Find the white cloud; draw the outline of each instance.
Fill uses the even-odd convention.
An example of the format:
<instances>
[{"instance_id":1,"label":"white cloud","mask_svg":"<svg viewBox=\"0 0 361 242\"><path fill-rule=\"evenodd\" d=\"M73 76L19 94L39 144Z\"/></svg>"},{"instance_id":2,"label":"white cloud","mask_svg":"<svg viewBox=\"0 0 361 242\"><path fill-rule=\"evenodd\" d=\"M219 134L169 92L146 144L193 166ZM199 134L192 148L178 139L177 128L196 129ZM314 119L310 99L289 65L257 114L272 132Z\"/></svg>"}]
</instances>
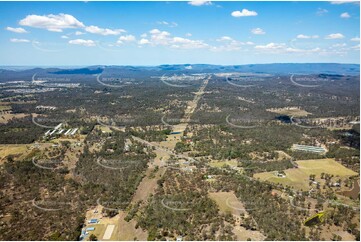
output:
<instances>
[{"instance_id":1,"label":"white cloud","mask_svg":"<svg viewBox=\"0 0 361 242\"><path fill-rule=\"evenodd\" d=\"M331 34L325 37L325 39L340 39L344 38L344 35L340 33L334 33L336 34Z\"/></svg>"},{"instance_id":2,"label":"white cloud","mask_svg":"<svg viewBox=\"0 0 361 242\"><path fill-rule=\"evenodd\" d=\"M318 9L316 13L318 16L322 16L327 13L328 13L328 10L327 9L319 8Z\"/></svg>"},{"instance_id":3,"label":"white cloud","mask_svg":"<svg viewBox=\"0 0 361 242\"><path fill-rule=\"evenodd\" d=\"M190 33L186 33L185 36L190 37L193 35Z\"/></svg>"},{"instance_id":4,"label":"white cloud","mask_svg":"<svg viewBox=\"0 0 361 242\"><path fill-rule=\"evenodd\" d=\"M128 42L135 41L136 40L135 36L131 35L124 35L126 36L121 36L120 35L119 40Z\"/></svg>"},{"instance_id":5,"label":"white cloud","mask_svg":"<svg viewBox=\"0 0 361 242\"><path fill-rule=\"evenodd\" d=\"M257 35L261 35L265 34L265 31L263 29L259 28L255 28L251 30L252 33Z\"/></svg>"},{"instance_id":6,"label":"white cloud","mask_svg":"<svg viewBox=\"0 0 361 242\"><path fill-rule=\"evenodd\" d=\"M218 42L220 42L220 45L216 46L211 45L202 40L196 40L183 37L176 36L172 36L171 33L157 29L151 29L145 37L140 39L137 43L138 43L140 47L145 45L156 46L162 46L175 49L206 49L212 51L234 51L242 49L243 46L247 46L254 45L254 43L249 41L245 42L238 41L228 36L223 36L217 39Z\"/></svg>"},{"instance_id":7,"label":"white cloud","mask_svg":"<svg viewBox=\"0 0 361 242\"><path fill-rule=\"evenodd\" d=\"M320 48L306 49L300 49L288 47L285 43L268 43L270 44L262 45L258 45L254 47L256 49L260 51L262 51L270 53L279 53L277 54L284 53L294 53L307 54L311 53L320 52L321 50Z\"/></svg>"},{"instance_id":8,"label":"white cloud","mask_svg":"<svg viewBox=\"0 0 361 242\"><path fill-rule=\"evenodd\" d=\"M287 47L287 48L284 49L284 52L287 53L300 53L302 54L313 53L319 52L323 51L321 49L317 47L318 48L308 49L299 49Z\"/></svg>"},{"instance_id":9,"label":"white cloud","mask_svg":"<svg viewBox=\"0 0 361 242\"><path fill-rule=\"evenodd\" d=\"M70 38L69 37L65 35L62 35L61 38L66 39Z\"/></svg>"},{"instance_id":10,"label":"white cloud","mask_svg":"<svg viewBox=\"0 0 361 242\"><path fill-rule=\"evenodd\" d=\"M96 45L94 41L92 40L76 39L75 40L71 40L67 43L77 45L81 45L89 47L94 46Z\"/></svg>"},{"instance_id":11,"label":"white cloud","mask_svg":"<svg viewBox=\"0 0 361 242\"><path fill-rule=\"evenodd\" d=\"M348 14L350 13L345 12L341 14L340 17L343 18L349 18L352 17Z\"/></svg>"},{"instance_id":12,"label":"white cloud","mask_svg":"<svg viewBox=\"0 0 361 242\"><path fill-rule=\"evenodd\" d=\"M300 34L295 38L302 39L316 39L320 37L318 35L314 35L310 36L308 35Z\"/></svg>"},{"instance_id":13,"label":"white cloud","mask_svg":"<svg viewBox=\"0 0 361 242\"><path fill-rule=\"evenodd\" d=\"M122 44L124 42L131 42L136 41L136 40L135 36L131 35L123 35L125 36L121 36L119 37L117 42L118 44Z\"/></svg>"},{"instance_id":14,"label":"white cloud","mask_svg":"<svg viewBox=\"0 0 361 242\"><path fill-rule=\"evenodd\" d=\"M80 31L76 31L75 34L75 35L79 36L80 35L86 34Z\"/></svg>"},{"instance_id":15,"label":"white cloud","mask_svg":"<svg viewBox=\"0 0 361 242\"><path fill-rule=\"evenodd\" d=\"M25 28L18 27L20 28L7 27L6 30L17 33L27 33L29 32L24 29Z\"/></svg>"},{"instance_id":16,"label":"white cloud","mask_svg":"<svg viewBox=\"0 0 361 242\"><path fill-rule=\"evenodd\" d=\"M166 46L171 48L180 49L194 49L207 48L210 46L207 44L203 42L205 41L199 40L192 40L187 38L179 37L176 36L172 37L170 33L166 31L162 31L158 29L153 29L149 31L149 35L150 35L148 39L142 38L138 43L142 45L147 44L154 46Z\"/></svg>"},{"instance_id":17,"label":"white cloud","mask_svg":"<svg viewBox=\"0 0 361 242\"><path fill-rule=\"evenodd\" d=\"M71 15L62 13L60 14L56 15L52 14L46 15L39 16L41 15L29 15L27 16L23 19L19 21L19 24L23 26L27 26L37 28L47 29L49 31L58 32L62 32L64 28L65 29L72 28L80 28L84 27L84 24Z\"/></svg>"},{"instance_id":18,"label":"white cloud","mask_svg":"<svg viewBox=\"0 0 361 242\"><path fill-rule=\"evenodd\" d=\"M162 30L161 32L159 29L153 29L148 32L151 34L158 34L162 33ZM165 31L164 30L163 33L163 34L168 35L169 35L169 33Z\"/></svg>"},{"instance_id":19,"label":"white cloud","mask_svg":"<svg viewBox=\"0 0 361 242\"><path fill-rule=\"evenodd\" d=\"M220 38L216 40L219 41L232 41L233 39L231 37L227 36L223 36Z\"/></svg>"},{"instance_id":20,"label":"white cloud","mask_svg":"<svg viewBox=\"0 0 361 242\"><path fill-rule=\"evenodd\" d=\"M254 47L255 49L266 50L271 50L282 49L286 47L287 46L283 43L278 44L276 43L268 43L270 44L262 45L258 45Z\"/></svg>"},{"instance_id":21,"label":"white cloud","mask_svg":"<svg viewBox=\"0 0 361 242\"><path fill-rule=\"evenodd\" d=\"M169 33L165 31L161 31L158 29L153 29L149 31L149 32L151 36L149 37L154 41L152 42L148 39L145 38L149 35L145 33L141 35L142 38L138 43L142 45L147 44L157 45L162 44L166 45L168 41L167 39L170 34Z\"/></svg>"},{"instance_id":22,"label":"white cloud","mask_svg":"<svg viewBox=\"0 0 361 242\"><path fill-rule=\"evenodd\" d=\"M205 48L209 47L209 45L200 40L192 40L180 37L173 37L173 38L170 43L171 43L171 48L184 49L194 49Z\"/></svg>"},{"instance_id":23,"label":"white cloud","mask_svg":"<svg viewBox=\"0 0 361 242\"><path fill-rule=\"evenodd\" d=\"M211 1L197 0L193 0L195 1L190 1L187 3L193 6L197 6L208 5L212 5Z\"/></svg>"},{"instance_id":24,"label":"white cloud","mask_svg":"<svg viewBox=\"0 0 361 242\"><path fill-rule=\"evenodd\" d=\"M256 16L258 15L257 12L248 10L246 9L241 10L243 11L234 11L230 14L234 17L243 17L252 16Z\"/></svg>"},{"instance_id":25,"label":"white cloud","mask_svg":"<svg viewBox=\"0 0 361 242\"><path fill-rule=\"evenodd\" d=\"M243 45L254 45L254 43L250 41L244 42L239 41L232 38L228 36L223 36L216 41L220 42L228 43L229 46L233 46L233 47L237 46L239 47Z\"/></svg>"},{"instance_id":26,"label":"white cloud","mask_svg":"<svg viewBox=\"0 0 361 242\"><path fill-rule=\"evenodd\" d=\"M11 42L16 43L26 43L31 42L27 39L19 39L14 38L10 39Z\"/></svg>"},{"instance_id":27,"label":"white cloud","mask_svg":"<svg viewBox=\"0 0 361 242\"><path fill-rule=\"evenodd\" d=\"M355 37L350 39L352 41L360 42L360 38L359 37Z\"/></svg>"},{"instance_id":28,"label":"white cloud","mask_svg":"<svg viewBox=\"0 0 361 242\"><path fill-rule=\"evenodd\" d=\"M124 29L116 29L100 28L97 26L91 25L93 26L89 26L85 27L85 31L86 31L93 34L100 34L105 36L108 35L118 35L127 31L123 30Z\"/></svg>"},{"instance_id":29,"label":"white cloud","mask_svg":"<svg viewBox=\"0 0 361 242\"><path fill-rule=\"evenodd\" d=\"M147 39L142 38L138 43L142 45L146 44L150 44L150 41Z\"/></svg>"},{"instance_id":30,"label":"white cloud","mask_svg":"<svg viewBox=\"0 0 361 242\"><path fill-rule=\"evenodd\" d=\"M170 40L169 39L170 33L166 31L161 31L158 29L153 29L148 32L151 34L150 39L151 37L150 42L154 45L168 45Z\"/></svg>"}]
</instances>

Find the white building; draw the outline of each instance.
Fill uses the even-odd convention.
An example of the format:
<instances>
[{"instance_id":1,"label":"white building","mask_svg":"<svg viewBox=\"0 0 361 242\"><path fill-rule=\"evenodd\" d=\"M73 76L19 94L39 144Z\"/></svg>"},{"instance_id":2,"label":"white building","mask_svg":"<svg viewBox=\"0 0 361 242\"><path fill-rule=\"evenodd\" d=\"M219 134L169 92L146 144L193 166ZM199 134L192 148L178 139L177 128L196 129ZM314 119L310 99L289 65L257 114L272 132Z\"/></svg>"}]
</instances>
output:
<instances>
[{"instance_id":1,"label":"white building","mask_svg":"<svg viewBox=\"0 0 361 242\"><path fill-rule=\"evenodd\" d=\"M73 135L77 132L78 128L75 128L71 133L70 135Z\"/></svg>"},{"instance_id":2,"label":"white building","mask_svg":"<svg viewBox=\"0 0 361 242\"><path fill-rule=\"evenodd\" d=\"M53 129L57 130L61 128L62 124L62 123L59 124Z\"/></svg>"},{"instance_id":3,"label":"white building","mask_svg":"<svg viewBox=\"0 0 361 242\"><path fill-rule=\"evenodd\" d=\"M71 131L73 129L70 129L66 131L64 135L68 135Z\"/></svg>"}]
</instances>

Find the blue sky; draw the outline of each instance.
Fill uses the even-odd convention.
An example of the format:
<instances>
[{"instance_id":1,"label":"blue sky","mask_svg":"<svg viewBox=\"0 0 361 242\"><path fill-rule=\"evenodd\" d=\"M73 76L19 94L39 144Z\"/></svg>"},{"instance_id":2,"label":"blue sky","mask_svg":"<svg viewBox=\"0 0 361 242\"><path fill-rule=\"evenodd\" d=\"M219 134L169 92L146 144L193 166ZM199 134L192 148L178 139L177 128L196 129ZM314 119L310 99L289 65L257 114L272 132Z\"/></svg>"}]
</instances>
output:
<instances>
[{"instance_id":1,"label":"blue sky","mask_svg":"<svg viewBox=\"0 0 361 242\"><path fill-rule=\"evenodd\" d=\"M188 63L231 64L281 63L293 62L301 63L309 62L359 63L360 55L360 7L358 3L320 2L210 2L206 1L188 2L182 2L4 2L0 2L0 53L0 65L62 65L151 65Z\"/></svg>"}]
</instances>

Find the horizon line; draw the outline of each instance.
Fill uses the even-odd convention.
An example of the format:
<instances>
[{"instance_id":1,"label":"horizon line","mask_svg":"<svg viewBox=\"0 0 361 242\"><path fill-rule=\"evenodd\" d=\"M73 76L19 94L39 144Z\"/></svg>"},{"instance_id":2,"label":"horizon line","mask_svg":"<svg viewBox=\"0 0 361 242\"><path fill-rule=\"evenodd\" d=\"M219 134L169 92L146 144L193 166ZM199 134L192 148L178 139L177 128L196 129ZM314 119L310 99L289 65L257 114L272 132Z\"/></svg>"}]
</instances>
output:
<instances>
[{"instance_id":1,"label":"horizon line","mask_svg":"<svg viewBox=\"0 0 361 242\"><path fill-rule=\"evenodd\" d=\"M95 64L73 65L6 65L0 64L0 68L3 67L82 67L101 66L125 66L146 67L150 67L168 65L204 65L225 66L236 66L257 65L262 65L283 64L329 64L350 65L360 65L360 63L351 63L329 62L273 62L271 63L258 63L236 64L220 64L198 63L169 63L157 64L143 65L121 64Z\"/></svg>"}]
</instances>

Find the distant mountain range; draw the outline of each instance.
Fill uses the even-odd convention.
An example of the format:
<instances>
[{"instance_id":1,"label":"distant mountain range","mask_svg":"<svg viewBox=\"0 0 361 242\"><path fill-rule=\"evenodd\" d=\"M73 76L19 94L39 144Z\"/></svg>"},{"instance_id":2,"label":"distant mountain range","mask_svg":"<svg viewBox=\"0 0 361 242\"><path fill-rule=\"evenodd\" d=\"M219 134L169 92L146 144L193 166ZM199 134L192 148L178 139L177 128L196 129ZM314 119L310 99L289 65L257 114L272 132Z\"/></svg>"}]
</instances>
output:
<instances>
[{"instance_id":1,"label":"distant mountain range","mask_svg":"<svg viewBox=\"0 0 361 242\"><path fill-rule=\"evenodd\" d=\"M246 72L258 73L281 74L297 73L318 74L322 73L327 74L355 75L359 75L360 71L360 64L348 64L326 63L288 63L280 64L276 63L274 64L260 64L238 65L228 65L230 66L214 65L200 64L192 65L188 64L182 65L163 65L156 67L162 70L173 70L204 71L202 72L211 71L217 71L221 72L225 71Z\"/></svg>"},{"instance_id":2,"label":"distant mountain range","mask_svg":"<svg viewBox=\"0 0 361 242\"><path fill-rule=\"evenodd\" d=\"M294 74L316 74L339 75L351 75L355 76L360 74L360 64L354 64L320 63L276 63L274 64L260 64L238 65L229 65L225 66L221 65L199 64L180 64L170 65L148 66L122 66L110 65L106 66L102 65L85 67L58 67L44 68L8 67L0 67L0 81L5 81L16 78L21 79L29 79L29 77L35 74L46 75L91 75L103 73L114 74L121 72L124 74L134 74L155 75L165 73L175 73L179 72L191 74L192 73L205 73L234 72L257 73L263 73L283 75Z\"/></svg>"}]
</instances>

